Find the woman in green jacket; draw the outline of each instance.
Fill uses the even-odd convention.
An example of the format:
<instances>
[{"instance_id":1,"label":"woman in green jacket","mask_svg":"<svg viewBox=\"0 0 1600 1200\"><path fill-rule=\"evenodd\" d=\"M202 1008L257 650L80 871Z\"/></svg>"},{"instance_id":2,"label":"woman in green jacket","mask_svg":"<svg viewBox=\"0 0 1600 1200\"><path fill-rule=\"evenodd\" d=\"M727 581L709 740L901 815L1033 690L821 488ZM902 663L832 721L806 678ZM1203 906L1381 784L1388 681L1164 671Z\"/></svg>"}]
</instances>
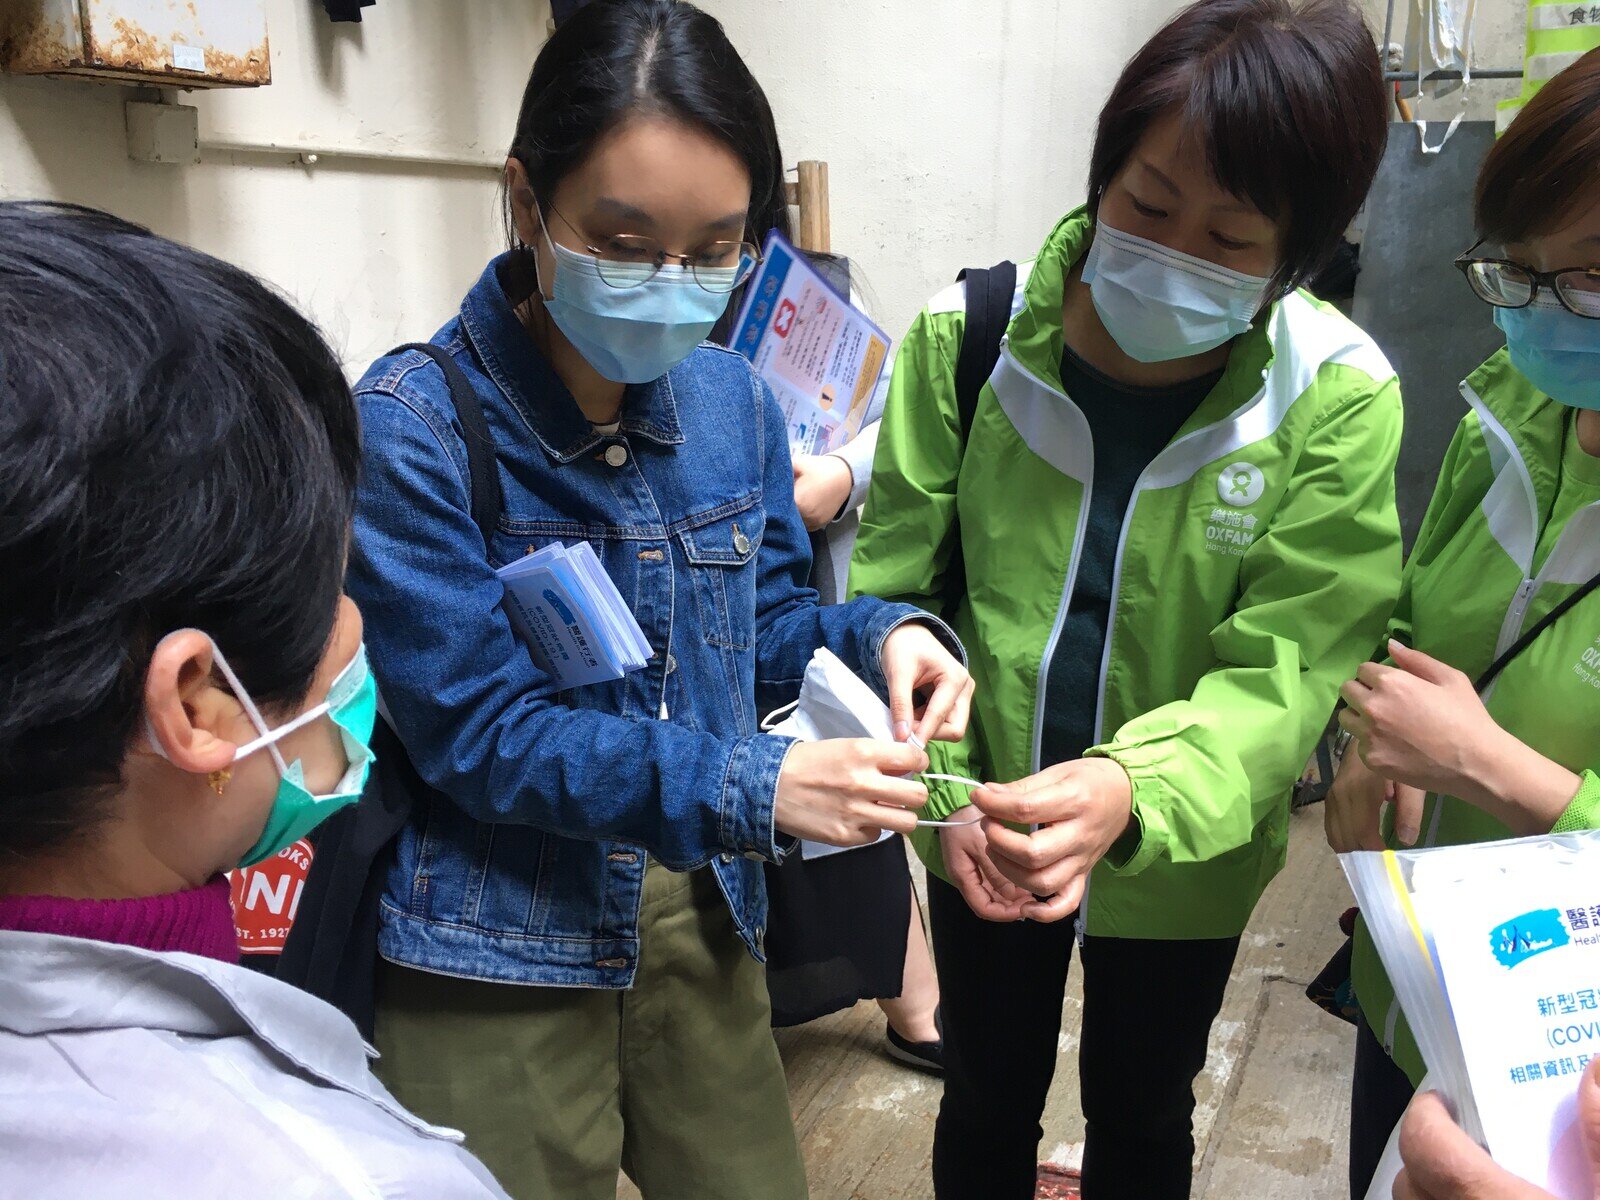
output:
<instances>
[{"instance_id":1,"label":"woman in green jacket","mask_svg":"<svg viewBox=\"0 0 1600 1200\"><path fill-rule=\"evenodd\" d=\"M1340 717L1360 753L1347 755L1325 812L1330 843L1338 851L1458 844L1596 826L1600 790L1600 597L1584 597L1536 635L1478 694L1474 681L1600 570L1600 51L1592 51L1544 87L1490 152L1478 177L1475 216L1480 241L1459 261L1475 293L1489 304L1508 342L1461 385L1470 410L1457 429L1406 572L1391 632L1390 663L1365 665L1343 691L1349 707ZM1386 1142L1424 1069L1365 925L1358 924L1352 973L1361 1012L1355 1071L1350 1167L1352 1196L1362 1197ZM1394 816L1379 823L1386 800Z\"/></svg>"},{"instance_id":2,"label":"woman in green jacket","mask_svg":"<svg viewBox=\"0 0 1600 1200\"><path fill-rule=\"evenodd\" d=\"M933 1151L937 1195L1001 1200L1032 1197L1042 1109L1056 1060L1074 911L1084 938L1085 1004L1080 1056L1087 1194L1099 1199L1188 1197L1194 1081L1249 912L1285 856L1289 794L1346 678L1378 645L1398 589L1401 551L1392 480L1402 417L1394 372L1370 340L1335 310L1294 289L1328 259L1365 195L1386 142L1386 99L1370 31L1344 0L1293 6L1284 0L1202 0L1176 17L1130 61L1099 118L1085 208L1066 215L1021 276L1003 349L965 432L954 381L965 321L962 288L938 296L916 320L900 347L850 584L853 591L911 599L952 619L970 650L977 687L972 733L956 748L933 747L935 771L1010 784L1006 787L936 786L927 816L976 823L923 832L948 1072Z\"/></svg>"}]
</instances>

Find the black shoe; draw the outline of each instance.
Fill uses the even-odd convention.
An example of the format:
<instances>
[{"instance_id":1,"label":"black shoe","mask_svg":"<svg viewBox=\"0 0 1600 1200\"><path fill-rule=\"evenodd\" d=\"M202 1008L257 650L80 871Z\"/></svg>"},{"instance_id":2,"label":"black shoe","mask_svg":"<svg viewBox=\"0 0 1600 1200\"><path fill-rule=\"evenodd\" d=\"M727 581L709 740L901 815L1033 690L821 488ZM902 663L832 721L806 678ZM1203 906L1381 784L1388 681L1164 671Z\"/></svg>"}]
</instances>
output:
<instances>
[{"instance_id":1,"label":"black shoe","mask_svg":"<svg viewBox=\"0 0 1600 1200\"><path fill-rule=\"evenodd\" d=\"M912 1042L900 1035L891 1024L886 1024L887 1053L892 1059L914 1068L933 1074L942 1074L944 1070L942 1039L926 1042ZM943 1029L937 1009L935 1016L936 1027Z\"/></svg>"}]
</instances>

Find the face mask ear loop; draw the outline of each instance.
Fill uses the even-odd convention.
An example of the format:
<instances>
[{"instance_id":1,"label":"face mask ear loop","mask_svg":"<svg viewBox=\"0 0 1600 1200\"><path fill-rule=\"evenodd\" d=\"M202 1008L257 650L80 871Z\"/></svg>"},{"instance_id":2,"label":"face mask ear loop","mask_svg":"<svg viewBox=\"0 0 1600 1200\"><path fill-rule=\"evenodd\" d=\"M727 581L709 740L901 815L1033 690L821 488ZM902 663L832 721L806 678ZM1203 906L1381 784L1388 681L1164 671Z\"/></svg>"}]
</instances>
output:
<instances>
[{"instance_id":1,"label":"face mask ear loop","mask_svg":"<svg viewBox=\"0 0 1600 1200\"><path fill-rule=\"evenodd\" d=\"M920 820L916 823L918 827L941 828L958 828L976 824L983 819L980 812L972 818L963 820ZM970 788L979 788L983 786L981 782L966 777L934 772L923 772L918 777L927 780L944 781L964 785Z\"/></svg>"},{"instance_id":2,"label":"face mask ear loop","mask_svg":"<svg viewBox=\"0 0 1600 1200\"><path fill-rule=\"evenodd\" d=\"M764 719L760 722L759 727L762 732L769 732L788 715L797 710L800 700L795 700L774 710Z\"/></svg>"},{"instance_id":3,"label":"face mask ear loop","mask_svg":"<svg viewBox=\"0 0 1600 1200\"><path fill-rule=\"evenodd\" d=\"M217 667L231 687L236 697L261 736L236 752L234 761L238 761L261 747L266 746L281 777L287 775L288 767L275 745L278 738L304 722L307 714L276 730L270 730L262 715L216 643L212 640L214 660Z\"/></svg>"},{"instance_id":4,"label":"face mask ear loop","mask_svg":"<svg viewBox=\"0 0 1600 1200\"><path fill-rule=\"evenodd\" d=\"M554 272L559 269L558 258L553 240L549 232L543 213L543 203L535 198L534 207L540 226L542 235L550 250ZM535 251L534 262L536 287L542 303L548 303L554 297L554 281L553 281L550 295L546 296L537 263L537 255Z\"/></svg>"},{"instance_id":5,"label":"face mask ear loop","mask_svg":"<svg viewBox=\"0 0 1600 1200\"><path fill-rule=\"evenodd\" d=\"M932 772L925 772L920 774L920 778L956 783L975 789L985 786L979 781L965 777L948 774Z\"/></svg>"},{"instance_id":6,"label":"face mask ear loop","mask_svg":"<svg viewBox=\"0 0 1600 1200\"><path fill-rule=\"evenodd\" d=\"M328 713L331 708L330 702L324 701L275 729L240 748L236 755L236 761L266 746L281 770L286 771L275 744L284 737L298 729L315 721Z\"/></svg>"}]
</instances>

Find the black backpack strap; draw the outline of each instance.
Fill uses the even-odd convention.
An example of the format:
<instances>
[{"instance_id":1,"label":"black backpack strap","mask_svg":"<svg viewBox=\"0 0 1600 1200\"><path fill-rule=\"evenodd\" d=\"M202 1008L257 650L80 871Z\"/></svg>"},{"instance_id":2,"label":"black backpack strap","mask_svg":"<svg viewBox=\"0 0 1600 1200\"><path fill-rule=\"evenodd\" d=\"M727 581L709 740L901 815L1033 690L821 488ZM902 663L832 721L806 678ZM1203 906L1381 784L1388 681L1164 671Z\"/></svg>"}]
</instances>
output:
<instances>
[{"instance_id":1,"label":"black backpack strap","mask_svg":"<svg viewBox=\"0 0 1600 1200\"><path fill-rule=\"evenodd\" d=\"M1481 696L1504 669L1524 651L1542 633L1600 586L1600 573L1597 573L1561 602L1532 627L1523 633L1474 683L1477 691Z\"/></svg>"},{"instance_id":2,"label":"black backpack strap","mask_svg":"<svg viewBox=\"0 0 1600 1200\"><path fill-rule=\"evenodd\" d=\"M1002 340L1009 324L1018 268L1008 259L986 269L972 268L961 271L956 280L965 283L965 320L955 375L956 394L964 449L973 425L981 391L999 360ZM953 544L945 572L944 614L948 619L962 599L965 591L964 563L958 526L952 526Z\"/></svg>"},{"instance_id":3,"label":"black backpack strap","mask_svg":"<svg viewBox=\"0 0 1600 1200\"><path fill-rule=\"evenodd\" d=\"M1017 274L1016 263L1005 260L988 269L965 269L957 278L966 283L965 322L956 370L955 382L963 436L967 435L972 427L982 387L992 373L999 359L1002 339L1009 324Z\"/></svg>"},{"instance_id":4,"label":"black backpack strap","mask_svg":"<svg viewBox=\"0 0 1600 1200\"><path fill-rule=\"evenodd\" d=\"M494 445L480 401L470 382L450 353L440 346L425 341L400 345L389 352L392 356L412 349L427 355L439 366L446 379L454 408L464 433L463 442L467 455L471 493L471 509L474 520L488 544L498 523L503 507L503 497L497 470Z\"/></svg>"}]
</instances>

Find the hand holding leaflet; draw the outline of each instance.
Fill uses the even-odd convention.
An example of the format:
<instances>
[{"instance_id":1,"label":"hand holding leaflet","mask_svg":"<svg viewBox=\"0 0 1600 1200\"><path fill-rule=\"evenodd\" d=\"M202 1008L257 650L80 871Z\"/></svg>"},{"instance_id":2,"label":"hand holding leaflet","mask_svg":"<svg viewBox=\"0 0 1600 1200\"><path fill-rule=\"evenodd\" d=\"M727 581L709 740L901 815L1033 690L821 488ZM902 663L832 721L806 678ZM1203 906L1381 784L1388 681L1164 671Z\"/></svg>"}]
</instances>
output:
<instances>
[{"instance_id":1,"label":"hand holding leaflet","mask_svg":"<svg viewBox=\"0 0 1600 1200\"><path fill-rule=\"evenodd\" d=\"M1340 858L1429 1071L1431 1085L1454 1105L1462 1130L1486 1147L1499 1165L1564 1200L1592 1200L1594 1183L1575 1114L1578 1085L1585 1069L1600 1051L1600 835L1590 832L1413 851L1349 853Z\"/></svg>"},{"instance_id":2,"label":"hand holding leaflet","mask_svg":"<svg viewBox=\"0 0 1600 1200\"><path fill-rule=\"evenodd\" d=\"M563 689L614 680L645 665L652 653L643 632L587 541L570 548L555 542L496 571L505 587L504 603L511 619L537 665Z\"/></svg>"}]
</instances>

